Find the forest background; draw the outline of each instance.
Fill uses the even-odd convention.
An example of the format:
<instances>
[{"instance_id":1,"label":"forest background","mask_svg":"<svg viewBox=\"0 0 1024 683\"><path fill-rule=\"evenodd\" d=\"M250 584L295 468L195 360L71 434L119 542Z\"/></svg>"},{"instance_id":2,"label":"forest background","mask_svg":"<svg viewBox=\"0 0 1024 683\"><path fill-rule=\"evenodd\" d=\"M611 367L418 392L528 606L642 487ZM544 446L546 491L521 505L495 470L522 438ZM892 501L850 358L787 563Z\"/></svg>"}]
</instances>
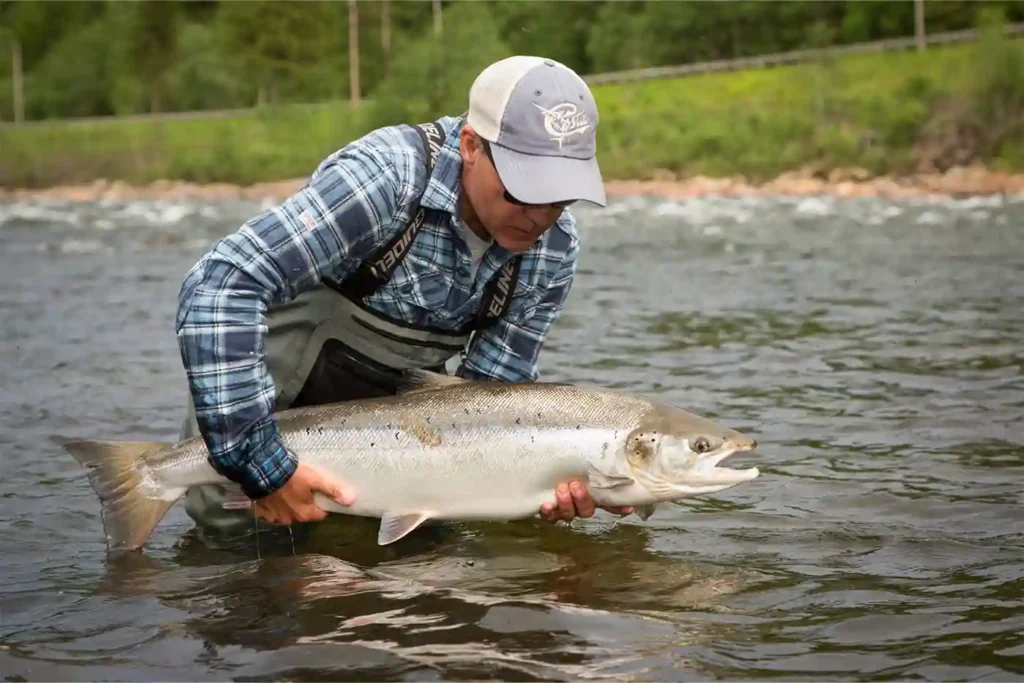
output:
<instances>
[{"instance_id":1,"label":"forest background","mask_svg":"<svg viewBox=\"0 0 1024 683\"><path fill-rule=\"evenodd\" d=\"M138 184L160 180L246 184L307 176L324 155L377 126L464 112L470 83L486 64L510 54L539 54L560 60L591 80L601 113L599 153L607 180L715 176L763 182L786 172L825 177L839 170L862 178L937 173L973 166L1011 174L1024 170L1024 46L1008 28L1024 20L1024 2L921 1L861 2L746 1L722 2L361 0L297 2L144 1L100 0L70 1L0 0L0 188L36 188L106 179ZM775 54L809 49L814 56L797 65L665 78L607 77L614 72ZM837 57L828 48L978 28L978 40Z\"/></svg>"}]
</instances>

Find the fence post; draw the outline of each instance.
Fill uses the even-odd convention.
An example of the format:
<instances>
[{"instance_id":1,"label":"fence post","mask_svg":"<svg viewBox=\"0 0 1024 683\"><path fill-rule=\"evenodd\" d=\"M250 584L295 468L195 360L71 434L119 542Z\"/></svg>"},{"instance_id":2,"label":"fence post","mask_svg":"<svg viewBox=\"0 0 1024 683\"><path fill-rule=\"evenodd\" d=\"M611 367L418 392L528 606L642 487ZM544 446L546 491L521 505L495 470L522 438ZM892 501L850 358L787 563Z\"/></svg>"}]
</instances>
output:
<instances>
[{"instance_id":1,"label":"fence post","mask_svg":"<svg viewBox=\"0 0 1024 683\"><path fill-rule=\"evenodd\" d=\"M390 0L381 0L380 14L381 28L381 46L384 57L385 65L390 65L392 49L391 38L390 7Z\"/></svg>"},{"instance_id":2,"label":"fence post","mask_svg":"<svg viewBox=\"0 0 1024 683\"><path fill-rule=\"evenodd\" d=\"M20 45L18 39L12 39L12 80L13 92L14 122L19 123L24 122L25 114L24 85L23 80L22 57Z\"/></svg>"},{"instance_id":3,"label":"fence post","mask_svg":"<svg viewBox=\"0 0 1024 683\"><path fill-rule=\"evenodd\" d=\"M915 4L915 31L917 50L921 52L925 51L926 47L925 25L924 16L924 0L914 0Z\"/></svg>"},{"instance_id":4,"label":"fence post","mask_svg":"<svg viewBox=\"0 0 1024 683\"><path fill-rule=\"evenodd\" d=\"M360 73L359 56L359 37L358 14L357 0L349 0L349 50L350 72L350 100L353 105L358 105L360 101L360 81L359 77Z\"/></svg>"}]
</instances>

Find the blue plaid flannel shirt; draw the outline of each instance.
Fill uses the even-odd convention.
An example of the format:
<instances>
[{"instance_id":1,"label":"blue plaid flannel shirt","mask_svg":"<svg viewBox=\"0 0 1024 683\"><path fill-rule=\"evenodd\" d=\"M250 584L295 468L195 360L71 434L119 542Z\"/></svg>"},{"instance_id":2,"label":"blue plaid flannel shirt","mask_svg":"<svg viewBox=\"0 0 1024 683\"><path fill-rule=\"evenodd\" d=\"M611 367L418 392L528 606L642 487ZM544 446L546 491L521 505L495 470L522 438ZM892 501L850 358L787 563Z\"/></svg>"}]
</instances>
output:
<instances>
[{"instance_id":1,"label":"blue plaid flannel shirt","mask_svg":"<svg viewBox=\"0 0 1024 683\"><path fill-rule=\"evenodd\" d=\"M185 277L179 296L176 332L199 427L215 470L239 484L251 498L259 498L281 487L296 469L296 458L283 447L275 419L275 388L264 361L267 307L291 299L326 278L339 283L410 221L418 198L428 210L425 225L390 282L364 300L369 307L410 323L458 329L475 315L486 283L514 255L493 243L473 280L470 276L470 251L457 226L461 163L458 134L465 119L449 116L440 121L447 135L432 175L426 179L424 151L416 131L398 126L379 129L331 154L317 168L306 185L285 201L244 223L239 230L215 242ZM569 292L577 264L579 242L574 218L567 210L523 257L517 289L507 316L475 336L456 374L463 377L514 382L536 380L538 353Z\"/></svg>"}]
</instances>

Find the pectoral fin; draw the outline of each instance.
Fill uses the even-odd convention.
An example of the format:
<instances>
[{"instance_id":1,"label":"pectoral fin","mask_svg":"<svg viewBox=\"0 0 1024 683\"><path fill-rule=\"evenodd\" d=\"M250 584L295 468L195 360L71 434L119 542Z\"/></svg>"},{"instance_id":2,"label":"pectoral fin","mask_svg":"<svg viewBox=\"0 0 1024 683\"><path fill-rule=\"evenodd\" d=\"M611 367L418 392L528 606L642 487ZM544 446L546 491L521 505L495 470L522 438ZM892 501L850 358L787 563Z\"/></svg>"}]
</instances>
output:
<instances>
[{"instance_id":1,"label":"pectoral fin","mask_svg":"<svg viewBox=\"0 0 1024 683\"><path fill-rule=\"evenodd\" d=\"M638 516L645 521L653 515L658 504L647 504L645 505L636 506L634 512Z\"/></svg>"},{"instance_id":2,"label":"pectoral fin","mask_svg":"<svg viewBox=\"0 0 1024 683\"><path fill-rule=\"evenodd\" d=\"M382 517L378 535L378 545L384 546L399 540L414 530L430 518L426 513L387 513Z\"/></svg>"},{"instance_id":3,"label":"pectoral fin","mask_svg":"<svg viewBox=\"0 0 1024 683\"><path fill-rule=\"evenodd\" d=\"M588 487L599 489L609 489L616 488L633 484L635 480L630 477L604 473L592 468L588 473L589 480Z\"/></svg>"}]
</instances>

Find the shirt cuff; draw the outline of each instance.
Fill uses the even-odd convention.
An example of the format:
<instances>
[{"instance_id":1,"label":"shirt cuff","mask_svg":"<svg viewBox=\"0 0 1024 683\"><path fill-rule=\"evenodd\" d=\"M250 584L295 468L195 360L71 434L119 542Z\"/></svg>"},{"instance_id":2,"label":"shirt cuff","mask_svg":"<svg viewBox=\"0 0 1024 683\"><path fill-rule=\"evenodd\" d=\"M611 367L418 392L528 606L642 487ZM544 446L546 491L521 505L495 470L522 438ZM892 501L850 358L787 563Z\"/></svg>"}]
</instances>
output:
<instances>
[{"instance_id":1,"label":"shirt cuff","mask_svg":"<svg viewBox=\"0 0 1024 683\"><path fill-rule=\"evenodd\" d=\"M248 497L254 500L267 496L282 487L290 478L298 466L298 459L285 448L280 439L275 437L269 441L251 448L248 460L235 467L226 467L222 464L211 463L218 473L237 483Z\"/></svg>"}]
</instances>

